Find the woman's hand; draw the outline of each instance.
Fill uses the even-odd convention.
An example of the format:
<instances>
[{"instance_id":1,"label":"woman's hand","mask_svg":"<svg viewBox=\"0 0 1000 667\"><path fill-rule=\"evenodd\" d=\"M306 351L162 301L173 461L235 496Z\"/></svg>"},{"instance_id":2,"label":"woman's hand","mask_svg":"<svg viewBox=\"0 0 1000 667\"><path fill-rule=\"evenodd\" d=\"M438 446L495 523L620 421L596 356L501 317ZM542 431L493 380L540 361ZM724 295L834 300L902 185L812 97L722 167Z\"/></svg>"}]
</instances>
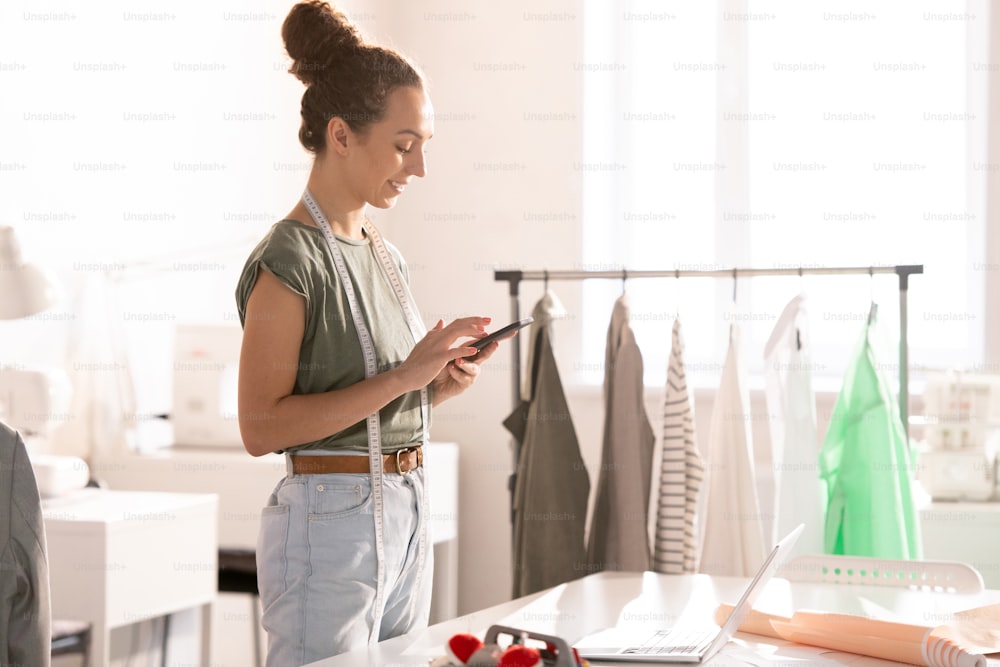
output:
<instances>
[{"instance_id":1,"label":"woman's hand","mask_svg":"<svg viewBox=\"0 0 1000 667\"><path fill-rule=\"evenodd\" d=\"M436 405L445 400L461 393L473 385L481 370L481 362L489 358L499 347L499 341L493 341L472 357L463 356L446 365L432 382L433 402Z\"/></svg>"},{"instance_id":2,"label":"woman's hand","mask_svg":"<svg viewBox=\"0 0 1000 667\"><path fill-rule=\"evenodd\" d=\"M490 358L500 345L499 341L493 341L472 357L458 357L454 362L445 365L432 384L434 395L434 405L460 394L471 386L476 380L482 367L480 363Z\"/></svg>"},{"instance_id":3,"label":"woman's hand","mask_svg":"<svg viewBox=\"0 0 1000 667\"><path fill-rule=\"evenodd\" d=\"M447 367L454 366L450 362L476 354L476 349L465 345L453 346L459 338L482 338L485 334L485 326L490 323L491 317L468 317L454 320L446 326L441 320L417 343L407 358L395 370L404 381L406 387L410 390L418 390L435 381L435 391L439 390L437 383L438 378L448 373ZM476 359L484 358L481 351Z\"/></svg>"},{"instance_id":4,"label":"woman's hand","mask_svg":"<svg viewBox=\"0 0 1000 667\"><path fill-rule=\"evenodd\" d=\"M432 395L434 405L459 394L471 387L480 371L480 364L459 358L456 362L447 364L432 382Z\"/></svg>"}]
</instances>

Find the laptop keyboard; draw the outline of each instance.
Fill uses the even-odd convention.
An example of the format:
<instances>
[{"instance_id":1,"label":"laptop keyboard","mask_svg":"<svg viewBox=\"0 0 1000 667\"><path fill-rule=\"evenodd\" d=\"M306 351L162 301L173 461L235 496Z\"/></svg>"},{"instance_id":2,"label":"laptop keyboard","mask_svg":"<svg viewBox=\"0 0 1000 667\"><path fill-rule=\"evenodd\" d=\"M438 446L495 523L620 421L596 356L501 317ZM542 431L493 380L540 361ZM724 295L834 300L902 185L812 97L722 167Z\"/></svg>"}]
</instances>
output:
<instances>
[{"instance_id":1,"label":"laptop keyboard","mask_svg":"<svg viewBox=\"0 0 1000 667\"><path fill-rule=\"evenodd\" d=\"M706 647L717 634L719 630L689 630L675 629L658 631L643 645L626 649L624 653L629 654L652 655L687 654L698 653Z\"/></svg>"}]
</instances>

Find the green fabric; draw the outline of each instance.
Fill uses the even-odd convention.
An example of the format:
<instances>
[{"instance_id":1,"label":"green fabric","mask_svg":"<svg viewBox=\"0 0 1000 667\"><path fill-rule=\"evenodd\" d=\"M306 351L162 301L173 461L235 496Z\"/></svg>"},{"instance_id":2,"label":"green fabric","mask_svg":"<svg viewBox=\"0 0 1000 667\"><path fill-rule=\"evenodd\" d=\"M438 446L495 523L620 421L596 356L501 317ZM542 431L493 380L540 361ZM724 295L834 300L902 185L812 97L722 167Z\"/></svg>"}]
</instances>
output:
<instances>
[{"instance_id":1,"label":"green fabric","mask_svg":"<svg viewBox=\"0 0 1000 667\"><path fill-rule=\"evenodd\" d=\"M364 379L364 359L348 302L325 237L319 229L293 220L282 220L274 225L249 256L237 285L236 297L241 324L245 325L246 305L261 268L269 271L291 290L306 299L306 319L293 394L319 393L347 387ZM367 240L358 241L337 236L337 242L342 252L366 323L374 341L379 373L389 370L405 360L413 347L413 340L394 292ZM409 392L391 402L380 411L382 450L389 453L421 441L422 435L419 392ZM287 448L286 452L316 449L367 451L367 428L364 420L324 439ZM408 273L399 251L386 242L404 280L408 283Z\"/></svg>"},{"instance_id":2,"label":"green fabric","mask_svg":"<svg viewBox=\"0 0 1000 667\"><path fill-rule=\"evenodd\" d=\"M873 324L868 324L858 346L837 400L820 456L820 473L827 483L828 493L824 546L826 553L894 559L918 559L922 554L915 508L911 493L911 476L916 472L911 462L911 454L895 398L876 358L871 341Z\"/></svg>"}]
</instances>

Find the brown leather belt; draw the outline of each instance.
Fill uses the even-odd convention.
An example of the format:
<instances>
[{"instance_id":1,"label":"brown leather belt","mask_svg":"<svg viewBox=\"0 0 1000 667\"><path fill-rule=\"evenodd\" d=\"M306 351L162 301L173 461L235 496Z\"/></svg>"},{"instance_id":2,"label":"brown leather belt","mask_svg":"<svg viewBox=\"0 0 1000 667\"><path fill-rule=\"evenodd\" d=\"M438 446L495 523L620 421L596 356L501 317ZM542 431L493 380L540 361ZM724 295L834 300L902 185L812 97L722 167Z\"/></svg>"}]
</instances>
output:
<instances>
[{"instance_id":1,"label":"brown leather belt","mask_svg":"<svg viewBox=\"0 0 1000 667\"><path fill-rule=\"evenodd\" d=\"M291 455L292 469L294 474L370 473L369 455ZM383 455L383 472L404 474L423 465L422 446L418 446L410 448L402 449L394 453Z\"/></svg>"}]
</instances>

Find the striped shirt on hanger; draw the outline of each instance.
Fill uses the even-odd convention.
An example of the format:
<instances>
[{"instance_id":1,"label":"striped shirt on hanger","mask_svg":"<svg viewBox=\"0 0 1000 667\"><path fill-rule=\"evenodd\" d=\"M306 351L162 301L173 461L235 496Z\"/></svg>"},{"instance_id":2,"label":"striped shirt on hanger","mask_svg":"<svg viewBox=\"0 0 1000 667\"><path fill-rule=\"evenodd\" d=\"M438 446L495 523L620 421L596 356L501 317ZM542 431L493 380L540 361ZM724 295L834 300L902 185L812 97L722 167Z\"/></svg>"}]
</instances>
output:
<instances>
[{"instance_id":1,"label":"striped shirt on hanger","mask_svg":"<svg viewBox=\"0 0 1000 667\"><path fill-rule=\"evenodd\" d=\"M667 382L664 406L664 424L660 484L654 550L654 571L674 574L697 571L696 509L703 476L703 465L695 444L693 412L687 388L683 358L683 345L680 322L676 318L672 330L672 345L667 374Z\"/></svg>"}]
</instances>

